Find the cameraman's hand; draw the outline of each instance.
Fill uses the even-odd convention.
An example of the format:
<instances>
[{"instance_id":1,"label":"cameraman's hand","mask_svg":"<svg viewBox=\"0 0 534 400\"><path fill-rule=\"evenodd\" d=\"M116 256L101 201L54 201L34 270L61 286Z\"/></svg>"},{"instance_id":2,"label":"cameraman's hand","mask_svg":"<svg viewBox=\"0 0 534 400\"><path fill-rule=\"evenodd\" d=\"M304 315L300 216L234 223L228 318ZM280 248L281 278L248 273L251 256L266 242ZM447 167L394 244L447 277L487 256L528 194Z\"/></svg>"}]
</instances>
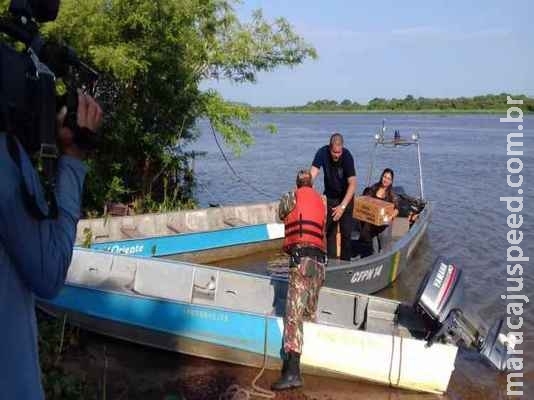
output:
<instances>
[{"instance_id":1,"label":"cameraman's hand","mask_svg":"<svg viewBox=\"0 0 534 400\"><path fill-rule=\"evenodd\" d=\"M80 128L87 128L93 132L95 132L100 127L102 120L103 114L102 110L96 101L90 96L79 92L78 97L77 123Z\"/></svg>"},{"instance_id":2,"label":"cameraman's hand","mask_svg":"<svg viewBox=\"0 0 534 400\"><path fill-rule=\"evenodd\" d=\"M96 101L91 96L78 92L77 125L81 128L85 128L95 133L102 123L103 114L102 110ZM85 158L85 152L78 147L74 141L74 134L70 128L63 125L63 122L67 113L66 107L63 107L60 111L57 118L59 130L58 136L61 149L64 154L72 156L81 159Z\"/></svg>"}]
</instances>

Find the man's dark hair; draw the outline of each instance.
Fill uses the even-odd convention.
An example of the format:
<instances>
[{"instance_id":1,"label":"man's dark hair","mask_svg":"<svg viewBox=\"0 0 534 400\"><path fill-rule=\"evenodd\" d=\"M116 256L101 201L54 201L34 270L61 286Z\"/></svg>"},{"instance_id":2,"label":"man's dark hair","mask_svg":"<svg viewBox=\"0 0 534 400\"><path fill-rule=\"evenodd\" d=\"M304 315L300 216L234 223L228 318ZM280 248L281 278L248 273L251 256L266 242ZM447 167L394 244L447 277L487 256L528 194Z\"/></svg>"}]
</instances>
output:
<instances>
[{"instance_id":1,"label":"man's dark hair","mask_svg":"<svg viewBox=\"0 0 534 400\"><path fill-rule=\"evenodd\" d=\"M337 132L331 135L329 145L332 146L335 144L341 144L343 147L344 142L343 135Z\"/></svg>"}]
</instances>

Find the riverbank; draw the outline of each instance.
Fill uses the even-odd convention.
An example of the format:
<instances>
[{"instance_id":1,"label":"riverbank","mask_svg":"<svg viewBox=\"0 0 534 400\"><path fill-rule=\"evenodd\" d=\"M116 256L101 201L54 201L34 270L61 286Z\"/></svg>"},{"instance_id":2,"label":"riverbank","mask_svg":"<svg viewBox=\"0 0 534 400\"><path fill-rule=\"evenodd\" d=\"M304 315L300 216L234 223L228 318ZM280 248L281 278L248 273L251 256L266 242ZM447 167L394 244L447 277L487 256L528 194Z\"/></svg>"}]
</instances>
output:
<instances>
[{"instance_id":1,"label":"riverbank","mask_svg":"<svg viewBox=\"0 0 534 400\"><path fill-rule=\"evenodd\" d=\"M358 114L373 113L420 114L489 114L506 113L508 107L508 98L522 101L522 113L534 113L534 98L521 94L512 95L505 93L496 95L486 95L470 97L448 98L427 98L408 95L403 99L393 99L375 98L364 104L346 99L340 102L333 100L317 100L298 105L284 105L262 106L247 104L241 104L253 112L270 113L343 113Z\"/></svg>"},{"instance_id":2,"label":"riverbank","mask_svg":"<svg viewBox=\"0 0 534 400\"><path fill-rule=\"evenodd\" d=\"M47 400L111 399L118 400L213 400L222 398L228 400L246 398L228 395L228 388L235 384L241 389L251 390L251 384L261 369L199 358L147 347L103 336L69 326L67 322L65 340L61 354L53 353L55 368L46 368L44 379L47 390ZM436 395L416 393L400 389L394 389L364 381L335 379L304 374L305 386L301 389L276 393L275 400L352 400L355 393L360 393L361 398L371 398L377 400L384 400L394 398L401 400L413 400L414 396L419 400L444 400L449 398ZM265 370L256 384L260 387L266 389L279 378L279 371ZM55 331L52 342L59 337L60 331Z\"/></svg>"},{"instance_id":3,"label":"riverbank","mask_svg":"<svg viewBox=\"0 0 534 400\"><path fill-rule=\"evenodd\" d=\"M297 109L275 108L262 108L252 108L250 109L252 113L261 114L363 114L396 114L400 115L409 114L436 114L440 115L455 114L461 115L474 114L506 114L506 109L496 109L486 110L482 109L476 110L464 110L450 109L438 110L434 109L414 110L313 110ZM534 112L526 110L523 114L533 114Z\"/></svg>"}]
</instances>

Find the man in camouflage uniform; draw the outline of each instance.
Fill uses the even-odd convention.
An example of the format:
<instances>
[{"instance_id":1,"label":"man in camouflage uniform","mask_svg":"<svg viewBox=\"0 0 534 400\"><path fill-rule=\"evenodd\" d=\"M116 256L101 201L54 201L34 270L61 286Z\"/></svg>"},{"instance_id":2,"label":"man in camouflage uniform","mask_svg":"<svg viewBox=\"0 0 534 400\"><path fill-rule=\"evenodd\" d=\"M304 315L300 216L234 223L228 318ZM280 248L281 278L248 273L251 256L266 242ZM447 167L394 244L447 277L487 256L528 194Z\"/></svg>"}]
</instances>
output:
<instances>
[{"instance_id":1,"label":"man in camouflage uniform","mask_svg":"<svg viewBox=\"0 0 534 400\"><path fill-rule=\"evenodd\" d=\"M301 170L297 175L297 187L296 191L285 193L279 204L279 218L284 221L286 234L284 244L284 249L290 256L289 267L290 265L288 288L284 321L283 347L284 353L283 365L281 378L271 386L273 390L284 390L302 386L302 379L300 373L300 356L302 352L303 336L303 319L314 321L316 317L318 295L325 278L325 262L326 264L324 233L326 218L326 211L323 199L312 187L311 173L307 170Z\"/></svg>"}]
</instances>

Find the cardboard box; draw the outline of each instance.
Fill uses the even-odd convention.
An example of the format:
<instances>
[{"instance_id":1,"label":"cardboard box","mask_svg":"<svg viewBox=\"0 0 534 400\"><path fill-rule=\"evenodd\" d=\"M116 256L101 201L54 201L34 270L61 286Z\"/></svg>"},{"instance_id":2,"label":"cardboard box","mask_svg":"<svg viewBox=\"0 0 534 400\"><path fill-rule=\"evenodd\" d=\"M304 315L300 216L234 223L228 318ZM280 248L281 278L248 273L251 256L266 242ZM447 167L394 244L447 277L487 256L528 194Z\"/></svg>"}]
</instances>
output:
<instances>
[{"instance_id":1,"label":"cardboard box","mask_svg":"<svg viewBox=\"0 0 534 400\"><path fill-rule=\"evenodd\" d=\"M378 226L387 225L391 220L391 216L394 211L394 204L369 196L360 196L355 198L354 206L353 217L361 221L367 222Z\"/></svg>"}]
</instances>

